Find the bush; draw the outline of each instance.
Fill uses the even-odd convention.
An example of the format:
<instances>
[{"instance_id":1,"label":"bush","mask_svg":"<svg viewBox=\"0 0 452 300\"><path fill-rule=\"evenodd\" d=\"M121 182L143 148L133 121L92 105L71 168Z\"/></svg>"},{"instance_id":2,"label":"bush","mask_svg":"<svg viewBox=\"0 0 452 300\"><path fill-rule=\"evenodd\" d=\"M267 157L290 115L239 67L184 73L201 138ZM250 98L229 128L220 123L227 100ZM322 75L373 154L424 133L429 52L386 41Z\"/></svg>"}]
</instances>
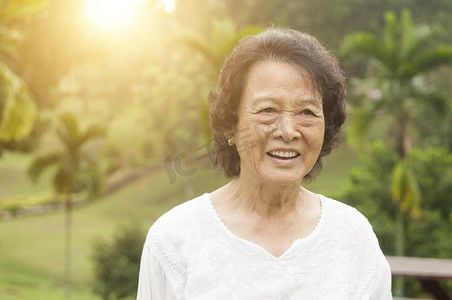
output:
<instances>
[{"instance_id":1,"label":"bush","mask_svg":"<svg viewBox=\"0 0 452 300\"><path fill-rule=\"evenodd\" d=\"M9 211L14 216L22 210L40 207L48 205L56 205L63 202L59 197L51 195L45 194L41 194L37 195L25 195L15 196L3 198L0 202L0 212Z\"/></svg>"},{"instance_id":2,"label":"bush","mask_svg":"<svg viewBox=\"0 0 452 300\"><path fill-rule=\"evenodd\" d=\"M111 241L100 239L95 240L93 244L93 249L92 258L94 262L94 271L95 275L94 288L94 292L98 294L105 300L128 299L134 299L136 296L139 268L142 249L144 241L145 235L138 225L134 224L126 224L119 227Z\"/></svg>"},{"instance_id":3,"label":"bush","mask_svg":"<svg viewBox=\"0 0 452 300\"><path fill-rule=\"evenodd\" d=\"M452 241L450 237L450 230L452 223L452 203L449 198L452 193L452 155L446 148L431 148L427 149L414 149L407 155L417 179L422 196L421 205L423 217L419 220L413 220L408 215L405 219L405 255L419 257L452 258ZM361 211L369 220L379 240L381 248L386 255L394 255L394 234L397 205L393 200L390 192L391 172L397 160L397 156L394 151L377 142L372 146L370 151L359 168L354 169L351 173L347 187L340 199ZM412 280L407 282L406 296L422 296L422 289L418 283ZM450 294L452 290L452 284L444 284Z\"/></svg>"}]
</instances>

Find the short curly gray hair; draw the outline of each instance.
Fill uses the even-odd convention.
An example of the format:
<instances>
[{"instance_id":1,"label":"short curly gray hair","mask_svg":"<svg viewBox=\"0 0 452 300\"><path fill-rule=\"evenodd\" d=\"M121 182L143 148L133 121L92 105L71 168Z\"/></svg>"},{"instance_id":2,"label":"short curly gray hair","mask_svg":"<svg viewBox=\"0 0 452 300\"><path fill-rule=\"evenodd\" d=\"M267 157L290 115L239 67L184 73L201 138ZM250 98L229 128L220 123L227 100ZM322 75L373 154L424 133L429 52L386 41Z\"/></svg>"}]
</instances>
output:
<instances>
[{"instance_id":1,"label":"short curly gray hair","mask_svg":"<svg viewBox=\"0 0 452 300\"><path fill-rule=\"evenodd\" d=\"M339 147L341 136L341 127L346 119L345 101L346 91L345 76L340 66L338 59L324 48L317 39L310 35L292 29L274 28L269 28L259 34L243 38L227 58L221 72L219 88L210 90L208 97L210 104L210 123L213 133L211 158L214 168L223 171L228 178L240 175L240 157L236 148L229 146L224 133L232 130L236 127L238 120L238 110L250 67L256 62L269 60L286 62L299 67L306 71L314 85L322 96L325 122L324 142L319 156L312 170L303 177L309 181L314 179L323 166L323 157L329 155L333 149Z\"/></svg>"}]
</instances>

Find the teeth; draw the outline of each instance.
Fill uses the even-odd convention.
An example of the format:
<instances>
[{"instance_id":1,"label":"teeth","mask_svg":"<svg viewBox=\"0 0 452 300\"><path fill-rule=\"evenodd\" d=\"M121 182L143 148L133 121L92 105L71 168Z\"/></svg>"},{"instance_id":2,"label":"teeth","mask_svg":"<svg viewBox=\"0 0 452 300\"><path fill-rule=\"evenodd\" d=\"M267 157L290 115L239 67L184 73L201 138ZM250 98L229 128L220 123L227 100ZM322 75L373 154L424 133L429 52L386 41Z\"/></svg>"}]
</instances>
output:
<instances>
[{"instance_id":1,"label":"teeth","mask_svg":"<svg viewBox=\"0 0 452 300\"><path fill-rule=\"evenodd\" d=\"M295 152L291 152L275 151L271 151L270 154L274 156L289 158L294 157L299 153Z\"/></svg>"}]
</instances>

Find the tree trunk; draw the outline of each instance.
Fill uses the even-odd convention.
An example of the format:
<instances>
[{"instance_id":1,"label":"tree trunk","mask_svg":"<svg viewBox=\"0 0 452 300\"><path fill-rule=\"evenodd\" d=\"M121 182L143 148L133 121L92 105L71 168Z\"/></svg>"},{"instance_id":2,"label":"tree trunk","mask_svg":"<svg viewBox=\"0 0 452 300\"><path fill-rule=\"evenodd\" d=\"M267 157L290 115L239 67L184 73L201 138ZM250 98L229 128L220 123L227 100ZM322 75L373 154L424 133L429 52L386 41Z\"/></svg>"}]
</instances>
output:
<instances>
[{"instance_id":1,"label":"tree trunk","mask_svg":"<svg viewBox=\"0 0 452 300\"><path fill-rule=\"evenodd\" d=\"M397 117L396 126L395 143L395 147L398 154L401 159L404 159L406 155L407 150L406 147L407 144L406 139L407 141L406 132L406 119L404 115L400 113Z\"/></svg>"},{"instance_id":2,"label":"tree trunk","mask_svg":"<svg viewBox=\"0 0 452 300\"><path fill-rule=\"evenodd\" d=\"M72 231L72 196L68 193L66 196L65 222L65 280L65 289L66 297L68 300L71 296L71 253Z\"/></svg>"},{"instance_id":3,"label":"tree trunk","mask_svg":"<svg viewBox=\"0 0 452 300\"><path fill-rule=\"evenodd\" d=\"M411 140L407 132L406 125L408 121L408 117L402 113L403 114L398 114L396 121L395 147L400 159L403 160L405 159L407 153L411 147ZM405 254L404 214L401 207L401 202L399 202L397 208L396 217L395 240L395 252L396 256L404 256ZM399 277L394 280L394 289L395 293L394 296L399 297L404 297L404 285L405 281L403 277Z\"/></svg>"},{"instance_id":4,"label":"tree trunk","mask_svg":"<svg viewBox=\"0 0 452 300\"><path fill-rule=\"evenodd\" d=\"M405 256L405 248L404 225L404 214L398 206L397 211L396 221L395 236L395 252L396 256ZM394 296L399 297L404 297L404 278L399 277L395 279L394 290Z\"/></svg>"}]
</instances>

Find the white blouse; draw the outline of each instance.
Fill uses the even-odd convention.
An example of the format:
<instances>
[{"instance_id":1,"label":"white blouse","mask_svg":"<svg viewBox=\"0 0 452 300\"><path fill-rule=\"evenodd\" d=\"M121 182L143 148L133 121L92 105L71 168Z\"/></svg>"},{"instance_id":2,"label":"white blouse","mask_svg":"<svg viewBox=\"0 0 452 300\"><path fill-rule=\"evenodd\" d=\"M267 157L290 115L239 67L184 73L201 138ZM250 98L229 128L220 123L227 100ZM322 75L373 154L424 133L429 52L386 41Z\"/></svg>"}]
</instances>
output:
<instances>
[{"instance_id":1,"label":"white blouse","mask_svg":"<svg viewBox=\"0 0 452 300\"><path fill-rule=\"evenodd\" d=\"M391 299L391 275L389 266L379 246L378 241L367 219L354 208L320 195L322 210L320 219L314 231L307 237L297 240L279 257L275 257L258 245L238 237L228 230L216 213L211 203L209 193L179 205L159 218L150 229L143 250L139 278L137 300L193 299L199 300L266 299L276 300L301 299L337 299L352 300L375 299L382 300Z\"/></svg>"}]
</instances>

